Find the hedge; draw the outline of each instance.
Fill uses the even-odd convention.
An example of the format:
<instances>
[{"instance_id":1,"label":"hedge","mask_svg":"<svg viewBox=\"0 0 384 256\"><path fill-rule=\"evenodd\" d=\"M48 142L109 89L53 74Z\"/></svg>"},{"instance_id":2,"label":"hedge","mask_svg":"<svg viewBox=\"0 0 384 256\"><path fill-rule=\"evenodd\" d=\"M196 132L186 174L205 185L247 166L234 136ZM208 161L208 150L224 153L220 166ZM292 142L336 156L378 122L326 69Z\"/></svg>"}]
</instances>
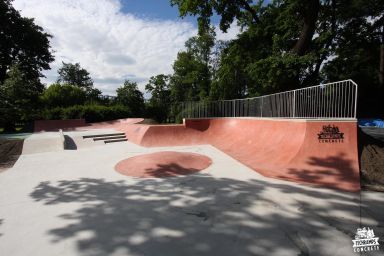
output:
<instances>
[{"instance_id":1,"label":"hedge","mask_svg":"<svg viewBox=\"0 0 384 256\"><path fill-rule=\"evenodd\" d=\"M47 109L43 110L40 117L41 119L50 120L56 120L77 119L84 118L88 122L97 122L113 120L121 118L125 118L132 117L132 114L129 108L121 105L108 106L94 105L76 105L69 107L59 107Z\"/></svg>"}]
</instances>

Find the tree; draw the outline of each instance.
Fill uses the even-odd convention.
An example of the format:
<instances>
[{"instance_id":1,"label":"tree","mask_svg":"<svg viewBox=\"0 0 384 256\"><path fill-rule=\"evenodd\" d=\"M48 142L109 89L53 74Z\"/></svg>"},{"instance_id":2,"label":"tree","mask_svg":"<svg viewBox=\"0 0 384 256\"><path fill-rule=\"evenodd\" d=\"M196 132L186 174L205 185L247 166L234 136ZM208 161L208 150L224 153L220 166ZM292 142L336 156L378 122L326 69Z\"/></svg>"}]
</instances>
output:
<instances>
[{"instance_id":1,"label":"tree","mask_svg":"<svg viewBox=\"0 0 384 256\"><path fill-rule=\"evenodd\" d=\"M93 81L88 71L80 66L80 63L75 63L75 64L63 62L63 65L58 71L59 76L56 83L63 84L69 84L77 87L81 89L85 92L87 102L94 103L99 103L103 100L101 98L102 92L98 89L93 87Z\"/></svg>"},{"instance_id":2,"label":"tree","mask_svg":"<svg viewBox=\"0 0 384 256\"><path fill-rule=\"evenodd\" d=\"M256 96L262 93L268 93L272 87L271 85L267 87L265 83L255 83L248 69L250 64L251 64L256 60L264 59L272 54L272 31L253 26L239 35L237 39L231 41L224 45L220 52L219 61L213 79L212 87L210 93L210 97L215 100L218 99L228 99L239 98L249 96Z\"/></svg>"},{"instance_id":3,"label":"tree","mask_svg":"<svg viewBox=\"0 0 384 256\"><path fill-rule=\"evenodd\" d=\"M258 15L258 10L262 5L264 1L238 0L208 0L204 1L200 0L171 0L171 5L177 5L179 9L180 16L183 17L190 15L197 16L198 20L199 30L209 27L210 23L210 19L213 14L216 13L221 16L220 23L220 29L225 32L226 32L235 19L241 20L245 23L254 23L259 20ZM254 2L258 3L256 6L252 6L255 4Z\"/></svg>"},{"instance_id":4,"label":"tree","mask_svg":"<svg viewBox=\"0 0 384 256\"><path fill-rule=\"evenodd\" d=\"M80 64L78 63L74 63L76 64L62 62L63 65L58 71L59 76L57 80L58 83L70 84L78 87L83 89L85 91L90 91L93 87L93 81L90 76L89 72L85 69L81 68Z\"/></svg>"},{"instance_id":5,"label":"tree","mask_svg":"<svg viewBox=\"0 0 384 256\"><path fill-rule=\"evenodd\" d=\"M372 106L372 109L382 109L382 104L378 98L383 94L384 79L384 6L380 0L370 0L366 1L354 0L310 0L306 1L294 0L261 1L241 0L210 0L206 1L196 0L171 0L171 4L177 5L181 16L194 15L198 17L199 25L199 30L204 30L210 23L210 17L216 12L220 17L220 28L225 32L235 19L242 27L243 31L236 39L231 41L221 52L220 61L213 78L210 94L212 99L244 97L276 92L305 87L319 83L346 78L353 78L359 85L359 106ZM369 111L360 107L360 113ZM361 101L368 98L367 102Z\"/></svg>"},{"instance_id":6,"label":"tree","mask_svg":"<svg viewBox=\"0 0 384 256\"><path fill-rule=\"evenodd\" d=\"M145 87L146 91L152 95L149 101L148 111L150 116L160 123L164 122L167 118L170 107L171 102L170 91L170 86L169 84L170 76L165 75L160 73L159 75L151 77L148 83Z\"/></svg>"},{"instance_id":7,"label":"tree","mask_svg":"<svg viewBox=\"0 0 384 256\"><path fill-rule=\"evenodd\" d=\"M280 0L267 3L263 1L241 0L228 1L224 0L211 0L207 1L193 0L171 0L171 4L179 6L180 16L185 16L189 14L198 16L199 24L199 29L204 29L210 22L210 18L215 11L221 17L220 22L220 28L225 32L235 19L245 30L254 30L250 32L264 32L257 34L260 36L253 36L255 44L260 44L261 38L265 38L268 34L270 45L266 47L272 52L267 56L260 59L254 59L252 65L246 65L247 70L237 71L235 73L248 73L248 75L259 88L269 85L275 90L283 90L292 89L305 86L306 78L311 76L311 82L318 77L318 70L311 67L316 64L317 58L316 54L313 49L314 45L313 38L316 31L316 25L319 19L319 13L322 7L327 7L332 1L324 1L324 6L320 6L320 0L311 0L307 1L293 0L286 1ZM325 24L323 29L329 29L331 22ZM274 75L281 72L280 76ZM322 62L325 58L319 58ZM247 88L243 92L248 92Z\"/></svg>"},{"instance_id":8,"label":"tree","mask_svg":"<svg viewBox=\"0 0 384 256\"><path fill-rule=\"evenodd\" d=\"M30 121L38 104L38 97L44 88L37 78L31 79L21 71L18 65L13 65L6 75L7 79L0 86L0 125L4 125L5 131L11 132L15 131L15 123L19 121Z\"/></svg>"},{"instance_id":9,"label":"tree","mask_svg":"<svg viewBox=\"0 0 384 256\"><path fill-rule=\"evenodd\" d=\"M188 52L190 52L194 55L196 59L202 62L208 66L210 63L211 51L213 47L215 44L215 38L216 34L214 30L214 27L209 27L205 30L203 30L199 32L198 36L196 36L192 37L185 42L185 48L186 46Z\"/></svg>"},{"instance_id":10,"label":"tree","mask_svg":"<svg viewBox=\"0 0 384 256\"><path fill-rule=\"evenodd\" d=\"M128 107L131 111L134 116L137 117L142 117L145 108L144 101L143 93L138 89L138 86L136 82L132 82L128 80L125 80L124 85L116 90L117 94L116 100L117 102L118 103Z\"/></svg>"},{"instance_id":11,"label":"tree","mask_svg":"<svg viewBox=\"0 0 384 256\"><path fill-rule=\"evenodd\" d=\"M11 6L12 0L1 0L0 5L0 85L7 79L7 73L13 65L17 65L19 71L23 73L23 77L27 79L36 81L38 78L43 76L41 72L44 70L50 69L49 65L54 59L50 51L50 41L51 35L45 33L41 27L35 24L33 19L22 17L18 11Z\"/></svg>"},{"instance_id":12,"label":"tree","mask_svg":"<svg viewBox=\"0 0 384 256\"><path fill-rule=\"evenodd\" d=\"M384 35L383 31L384 11L381 12L381 16L375 12L373 7L369 11L365 11L361 5L362 10L353 12L353 14L344 14L345 21L343 23L343 29L339 31L336 37L338 47L334 49L334 54L335 58L326 62L321 72L322 76L329 81L352 79L359 85L358 90L358 116L370 118L375 117L384 117L383 108L384 110L384 103L382 97L384 94L384 85L381 80L381 73L380 69L383 61L382 50ZM347 18L362 12L367 13L361 17ZM374 17L378 17L374 19L369 19L366 17Z\"/></svg>"},{"instance_id":13,"label":"tree","mask_svg":"<svg viewBox=\"0 0 384 256\"><path fill-rule=\"evenodd\" d=\"M33 112L38 103L38 95L45 89L39 79L42 75L42 71L50 68L48 64L54 60L50 50L50 35L45 33L43 29L35 24L33 19L22 17L18 11L13 8L11 0L1 0L0 3L0 98L0 123L5 126L5 131L15 131L15 122L22 121L28 121L32 118Z\"/></svg>"},{"instance_id":14,"label":"tree","mask_svg":"<svg viewBox=\"0 0 384 256\"><path fill-rule=\"evenodd\" d=\"M105 100L102 99L102 93L99 89L95 88L91 88L86 92L86 96L87 102L94 103L101 103Z\"/></svg>"},{"instance_id":15,"label":"tree","mask_svg":"<svg viewBox=\"0 0 384 256\"><path fill-rule=\"evenodd\" d=\"M209 27L205 30L201 30L197 36L191 38L185 43L186 51L179 52L173 66L174 73L170 79L171 95L174 102L201 100L205 99L209 96L212 72L210 63L212 51L211 50L215 43L215 33L213 27Z\"/></svg>"},{"instance_id":16,"label":"tree","mask_svg":"<svg viewBox=\"0 0 384 256\"><path fill-rule=\"evenodd\" d=\"M171 94L173 102L190 101L203 100L209 95L210 79L210 72L207 66L202 62L196 59L192 52L179 52L173 66L174 73L171 78Z\"/></svg>"},{"instance_id":17,"label":"tree","mask_svg":"<svg viewBox=\"0 0 384 256\"><path fill-rule=\"evenodd\" d=\"M225 32L226 32L234 20L238 20L243 26L250 26L260 22L260 17L265 9L265 5L263 0L259 0L255 1L251 0L209 0L205 1L197 0L171 0L171 5L177 5L181 16L183 17L189 14L198 16L199 30L203 30L210 26L210 19L214 12L221 16L220 23L220 29ZM285 14L288 14L287 18L300 18L300 28L300 32L291 48L292 52L300 56L304 55L310 47L310 44L316 28L316 21L317 21L320 8L320 0L311 0L305 1L297 0L281 1L273 1L270 5L278 6L285 9Z\"/></svg>"},{"instance_id":18,"label":"tree","mask_svg":"<svg viewBox=\"0 0 384 256\"><path fill-rule=\"evenodd\" d=\"M55 107L68 107L76 105L83 105L86 99L86 95L84 91L80 88L76 86L68 84L52 84L45 90L41 97L42 100L45 106L50 108Z\"/></svg>"}]
</instances>

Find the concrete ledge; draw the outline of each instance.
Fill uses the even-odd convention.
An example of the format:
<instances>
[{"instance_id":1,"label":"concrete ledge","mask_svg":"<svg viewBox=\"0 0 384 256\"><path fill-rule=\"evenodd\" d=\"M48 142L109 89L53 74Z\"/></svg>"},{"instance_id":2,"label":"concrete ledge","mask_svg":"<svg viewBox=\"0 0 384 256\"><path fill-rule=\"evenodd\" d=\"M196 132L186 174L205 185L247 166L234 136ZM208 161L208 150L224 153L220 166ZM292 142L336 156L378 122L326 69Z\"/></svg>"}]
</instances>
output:
<instances>
[{"instance_id":1,"label":"concrete ledge","mask_svg":"<svg viewBox=\"0 0 384 256\"><path fill-rule=\"evenodd\" d=\"M46 132L42 133L35 133L33 134L29 137L24 140L24 142L22 154L31 154L47 152L52 152L63 151L64 149L64 136L62 132Z\"/></svg>"}]
</instances>

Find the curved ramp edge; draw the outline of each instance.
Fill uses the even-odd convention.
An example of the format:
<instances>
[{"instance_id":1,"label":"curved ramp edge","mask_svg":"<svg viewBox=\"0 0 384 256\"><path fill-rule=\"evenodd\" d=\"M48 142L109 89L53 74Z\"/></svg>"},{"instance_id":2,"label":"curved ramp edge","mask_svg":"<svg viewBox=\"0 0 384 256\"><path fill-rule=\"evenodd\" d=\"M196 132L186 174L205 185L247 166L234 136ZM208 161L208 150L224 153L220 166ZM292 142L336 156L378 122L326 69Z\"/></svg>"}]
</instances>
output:
<instances>
[{"instance_id":1,"label":"curved ramp edge","mask_svg":"<svg viewBox=\"0 0 384 256\"><path fill-rule=\"evenodd\" d=\"M147 125L135 124L123 125L127 136L134 143L147 147L176 146L209 144L215 147L254 170L267 177L292 181L300 183L349 191L360 191L360 179L357 146L357 124L355 120L350 121L330 120L272 119L248 118L216 118L214 119L186 119L182 125Z\"/></svg>"},{"instance_id":2,"label":"curved ramp edge","mask_svg":"<svg viewBox=\"0 0 384 256\"><path fill-rule=\"evenodd\" d=\"M283 170L275 177L303 183L311 183L320 185L324 187L337 188L348 191L360 191L360 177L358 156L357 133L357 121L307 121L306 138L300 150L297 154ZM329 128L330 133L323 133ZM318 137L322 134L322 138Z\"/></svg>"}]
</instances>

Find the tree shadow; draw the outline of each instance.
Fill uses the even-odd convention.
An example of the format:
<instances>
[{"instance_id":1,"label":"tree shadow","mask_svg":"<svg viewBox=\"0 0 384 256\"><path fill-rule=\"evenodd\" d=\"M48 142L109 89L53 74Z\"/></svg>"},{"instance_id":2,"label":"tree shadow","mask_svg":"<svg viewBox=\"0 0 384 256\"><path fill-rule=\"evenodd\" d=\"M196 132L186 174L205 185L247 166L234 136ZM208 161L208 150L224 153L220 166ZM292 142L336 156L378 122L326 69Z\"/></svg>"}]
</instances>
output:
<instances>
[{"instance_id":1,"label":"tree shadow","mask_svg":"<svg viewBox=\"0 0 384 256\"><path fill-rule=\"evenodd\" d=\"M319 157L312 157L307 161L307 165L316 167L316 169L310 168L289 168L286 175L280 175L279 178L299 182L312 184L315 186L319 186L336 189L350 191L359 191L360 178L359 173L357 173L352 165L352 161L346 158L344 154L338 154L340 155L323 158Z\"/></svg>"},{"instance_id":2,"label":"tree shadow","mask_svg":"<svg viewBox=\"0 0 384 256\"><path fill-rule=\"evenodd\" d=\"M136 179L134 184L128 184L124 181L108 182L102 179L83 178L75 180L64 180L56 182L41 182L30 195L35 201L50 205L78 202L82 206L59 216L66 224L48 231L53 238L53 243L68 239L76 239L77 248L83 255L110 255L114 253L141 255L265 255L281 254L288 255L330 254L339 247L339 243L332 243L332 237L327 239L327 234L334 232L336 237L345 239L349 242L358 226L359 209L358 202L353 198L354 194L316 190L312 188L271 183L259 180L244 181L226 178L216 179L206 174L201 173L195 175L162 179ZM348 218L333 216L332 211L345 211L352 217ZM313 199L324 200L325 204L312 204ZM279 191L282 196L276 197L273 191Z\"/></svg>"},{"instance_id":3,"label":"tree shadow","mask_svg":"<svg viewBox=\"0 0 384 256\"><path fill-rule=\"evenodd\" d=\"M201 170L194 168L186 168L181 166L181 165L175 163L171 163L169 164L158 164L156 168L149 168L145 170L146 175L159 178L176 176L193 174L194 173L201 171Z\"/></svg>"}]
</instances>

